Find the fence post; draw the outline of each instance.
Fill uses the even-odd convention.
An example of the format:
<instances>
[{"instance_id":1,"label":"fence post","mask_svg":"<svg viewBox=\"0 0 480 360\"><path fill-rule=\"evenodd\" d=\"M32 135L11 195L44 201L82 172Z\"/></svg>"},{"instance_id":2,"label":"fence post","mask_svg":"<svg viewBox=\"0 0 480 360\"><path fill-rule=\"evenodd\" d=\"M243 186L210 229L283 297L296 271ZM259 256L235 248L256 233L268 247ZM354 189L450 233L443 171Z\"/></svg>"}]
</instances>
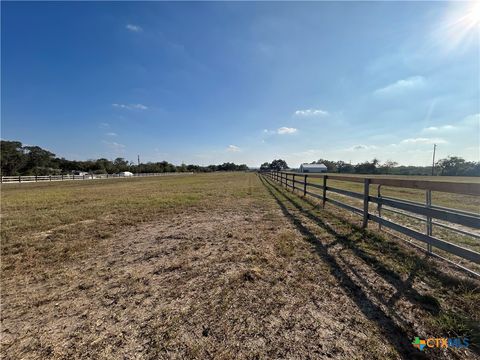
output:
<instances>
[{"instance_id":1,"label":"fence post","mask_svg":"<svg viewBox=\"0 0 480 360\"><path fill-rule=\"evenodd\" d=\"M83 175L83 180L85 180L85 175Z\"/></svg>"},{"instance_id":2,"label":"fence post","mask_svg":"<svg viewBox=\"0 0 480 360\"><path fill-rule=\"evenodd\" d=\"M432 218L429 216L427 216L426 219L426 233L428 236L432 236ZM426 207L429 208L431 207L431 190L427 190L426 193ZM432 251L432 245L429 243L427 243L427 250L430 254Z\"/></svg>"},{"instance_id":3,"label":"fence post","mask_svg":"<svg viewBox=\"0 0 480 360\"><path fill-rule=\"evenodd\" d=\"M382 216L382 204L380 203L378 203L377 209L379 217L381 218ZM383 185L378 185L377 191L377 195L380 200L381 198L381 186ZM382 225L379 221L378 227L380 231L382 227Z\"/></svg>"},{"instance_id":4,"label":"fence post","mask_svg":"<svg viewBox=\"0 0 480 360\"><path fill-rule=\"evenodd\" d=\"M324 175L323 180L323 186L322 203L322 207L325 208L327 193L327 175Z\"/></svg>"},{"instance_id":5,"label":"fence post","mask_svg":"<svg viewBox=\"0 0 480 360\"><path fill-rule=\"evenodd\" d=\"M364 184L364 200L363 219L363 223L362 227L367 229L368 225L369 205L369 195L370 179L366 178L365 177Z\"/></svg>"},{"instance_id":6,"label":"fence post","mask_svg":"<svg viewBox=\"0 0 480 360\"><path fill-rule=\"evenodd\" d=\"M52 181L52 177L53 176L49 175L49 181Z\"/></svg>"},{"instance_id":7,"label":"fence post","mask_svg":"<svg viewBox=\"0 0 480 360\"><path fill-rule=\"evenodd\" d=\"M304 183L303 196L306 197L307 181L307 175L304 175Z\"/></svg>"},{"instance_id":8,"label":"fence post","mask_svg":"<svg viewBox=\"0 0 480 360\"><path fill-rule=\"evenodd\" d=\"M18 182L21 183L21 176L18 176Z\"/></svg>"},{"instance_id":9,"label":"fence post","mask_svg":"<svg viewBox=\"0 0 480 360\"><path fill-rule=\"evenodd\" d=\"M297 175L293 174L292 188L292 192L295 192L296 187L295 186L295 176Z\"/></svg>"}]
</instances>

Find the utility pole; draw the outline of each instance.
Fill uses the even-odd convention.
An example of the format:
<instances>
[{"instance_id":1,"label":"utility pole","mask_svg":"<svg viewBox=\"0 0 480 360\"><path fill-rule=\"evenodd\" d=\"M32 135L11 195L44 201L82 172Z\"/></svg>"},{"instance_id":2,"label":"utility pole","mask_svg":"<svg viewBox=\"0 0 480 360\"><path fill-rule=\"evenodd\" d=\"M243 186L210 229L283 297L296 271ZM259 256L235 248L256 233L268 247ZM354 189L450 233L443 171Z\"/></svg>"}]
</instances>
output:
<instances>
[{"instance_id":1,"label":"utility pole","mask_svg":"<svg viewBox=\"0 0 480 360\"><path fill-rule=\"evenodd\" d=\"M141 156L137 155L137 164L140 165L140 157Z\"/></svg>"},{"instance_id":2,"label":"utility pole","mask_svg":"<svg viewBox=\"0 0 480 360\"><path fill-rule=\"evenodd\" d=\"M434 144L433 153L432 168L432 169L431 175L433 176L434 175L435 159L436 146L438 145Z\"/></svg>"}]
</instances>

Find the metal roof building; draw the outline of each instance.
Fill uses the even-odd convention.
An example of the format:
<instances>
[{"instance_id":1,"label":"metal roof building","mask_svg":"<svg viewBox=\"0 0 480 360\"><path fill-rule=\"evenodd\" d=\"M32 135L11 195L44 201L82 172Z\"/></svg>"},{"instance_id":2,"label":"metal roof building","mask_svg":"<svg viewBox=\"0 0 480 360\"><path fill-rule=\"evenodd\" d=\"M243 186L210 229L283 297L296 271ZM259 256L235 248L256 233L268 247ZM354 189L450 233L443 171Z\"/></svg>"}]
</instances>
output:
<instances>
[{"instance_id":1,"label":"metal roof building","mask_svg":"<svg viewBox=\"0 0 480 360\"><path fill-rule=\"evenodd\" d=\"M320 173L327 172L327 168L323 163L321 164L302 164L300 167L300 172L305 173Z\"/></svg>"}]
</instances>

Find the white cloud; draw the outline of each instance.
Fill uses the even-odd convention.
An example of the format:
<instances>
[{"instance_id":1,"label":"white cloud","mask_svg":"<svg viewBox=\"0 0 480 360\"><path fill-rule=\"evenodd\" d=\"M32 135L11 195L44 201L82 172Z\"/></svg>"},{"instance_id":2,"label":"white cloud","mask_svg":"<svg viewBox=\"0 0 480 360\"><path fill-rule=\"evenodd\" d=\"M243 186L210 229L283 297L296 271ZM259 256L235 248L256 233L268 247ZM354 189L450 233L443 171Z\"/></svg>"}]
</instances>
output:
<instances>
[{"instance_id":1,"label":"white cloud","mask_svg":"<svg viewBox=\"0 0 480 360\"><path fill-rule=\"evenodd\" d=\"M142 32L143 30L140 26L132 24L127 24L126 27L127 30L134 32Z\"/></svg>"},{"instance_id":2,"label":"white cloud","mask_svg":"<svg viewBox=\"0 0 480 360\"><path fill-rule=\"evenodd\" d=\"M117 133L112 132L108 132L107 134L106 132L106 136L110 136L113 137L117 136Z\"/></svg>"},{"instance_id":3,"label":"white cloud","mask_svg":"<svg viewBox=\"0 0 480 360\"><path fill-rule=\"evenodd\" d=\"M277 133L281 135L288 134L293 134L297 132L297 129L295 128L284 127L280 127L277 131Z\"/></svg>"},{"instance_id":4,"label":"white cloud","mask_svg":"<svg viewBox=\"0 0 480 360\"><path fill-rule=\"evenodd\" d=\"M146 110L148 109L148 107L142 104L134 104L130 106L133 106L131 107L135 109Z\"/></svg>"},{"instance_id":5,"label":"white cloud","mask_svg":"<svg viewBox=\"0 0 480 360\"><path fill-rule=\"evenodd\" d=\"M439 138L409 138L401 141L402 144L442 144L447 143L447 141L443 139Z\"/></svg>"},{"instance_id":6,"label":"white cloud","mask_svg":"<svg viewBox=\"0 0 480 360\"><path fill-rule=\"evenodd\" d=\"M352 151L365 150L370 150L377 149L377 146L373 145L367 145L359 144L361 145L356 145L352 147L347 149L348 150Z\"/></svg>"},{"instance_id":7,"label":"white cloud","mask_svg":"<svg viewBox=\"0 0 480 360\"><path fill-rule=\"evenodd\" d=\"M471 131L471 127L480 127L480 114L472 114L465 117L460 121L456 122L455 125L445 124L446 125L432 126L421 129L423 133L450 133L454 131Z\"/></svg>"},{"instance_id":8,"label":"white cloud","mask_svg":"<svg viewBox=\"0 0 480 360\"><path fill-rule=\"evenodd\" d=\"M399 80L382 88L375 90L374 93L376 95L388 95L399 94L404 92L410 90L416 89L424 86L426 82L425 78L422 76L413 76L408 78Z\"/></svg>"},{"instance_id":9,"label":"white cloud","mask_svg":"<svg viewBox=\"0 0 480 360\"><path fill-rule=\"evenodd\" d=\"M263 134L270 135L275 134L276 132L275 130L263 129Z\"/></svg>"},{"instance_id":10,"label":"white cloud","mask_svg":"<svg viewBox=\"0 0 480 360\"><path fill-rule=\"evenodd\" d=\"M100 124L99 122L99 127L102 128L104 128L105 129L110 127L110 124L105 122L101 122Z\"/></svg>"},{"instance_id":11,"label":"white cloud","mask_svg":"<svg viewBox=\"0 0 480 360\"><path fill-rule=\"evenodd\" d=\"M294 115L304 117L319 117L328 116L329 114L327 111L319 109L307 109L303 110L296 110L294 114Z\"/></svg>"},{"instance_id":12,"label":"white cloud","mask_svg":"<svg viewBox=\"0 0 480 360\"><path fill-rule=\"evenodd\" d=\"M449 131L456 130L457 128L456 126L450 125L443 125L441 126L431 126L423 129L422 131L425 132L434 132Z\"/></svg>"},{"instance_id":13,"label":"white cloud","mask_svg":"<svg viewBox=\"0 0 480 360\"><path fill-rule=\"evenodd\" d=\"M233 145L229 145L226 150L228 152L239 152L242 150L237 146Z\"/></svg>"},{"instance_id":14,"label":"white cloud","mask_svg":"<svg viewBox=\"0 0 480 360\"><path fill-rule=\"evenodd\" d=\"M131 110L147 110L148 108L148 107L142 104L123 104L113 103L112 106L116 108L126 109Z\"/></svg>"}]
</instances>

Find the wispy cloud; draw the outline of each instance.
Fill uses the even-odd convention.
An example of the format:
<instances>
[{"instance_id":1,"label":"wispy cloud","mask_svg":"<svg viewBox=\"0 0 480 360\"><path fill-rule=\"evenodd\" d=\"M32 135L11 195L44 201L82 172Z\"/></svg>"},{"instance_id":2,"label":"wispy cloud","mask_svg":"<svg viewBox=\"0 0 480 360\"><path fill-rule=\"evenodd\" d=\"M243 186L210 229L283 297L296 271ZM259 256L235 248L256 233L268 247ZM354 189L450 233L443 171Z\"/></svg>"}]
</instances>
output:
<instances>
[{"instance_id":1,"label":"wispy cloud","mask_svg":"<svg viewBox=\"0 0 480 360\"><path fill-rule=\"evenodd\" d=\"M226 150L228 152L239 152L242 150L237 146L233 145L229 145Z\"/></svg>"},{"instance_id":2,"label":"wispy cloud","mask_svg":"<svg viewBox=\"0 0 480 360\"><path fill-rule=\"evenodd\" d=\"M377 146L373 145L365 145L361 144L359 145L355 145L350 148L346 149L352 151L365 150L370 150L377 149Z\"/></svg>"},{"instance_id":3,"label":"wispy cloud","mask_svg":"<svg viewBox=\"0 0 480 360\"><path fill-rule=\"evenodd\" d=\"M422 130L424 132L439 132L456 130L457 128L456 126L450 125L446 124L448 125L437 126L433 126L427 127Z\"/></svg>"},{"instance_id":4,"label":"wispy cloud","mask_svg":"<svg viewBox=\"0 0 480 360\"><path fill-rule=\"evenodd\" d=\"M401 144L442 144L447 143L447 141L441 138L409 138L401 141Z\"/></svg>"},{"instance_id":5,"label":"wispy cloud","mask_svg":"<svg viewBox=\"0 0 480 360\"><path fill-rule=\"evenodd\" d=\"M277 131L278 134L282 135L289 134L293 134L297 132L297 129L295 128L284 127L280 127Z\"/></svg>"},{"instance_id":6,"label":"wispy cloud","mask_svg":"<svg viewBox=\"0 0 480 360\"><path fill-rule=\"evenodd\" d=\"M435 134L456 132L460 132L471 131L473 127L480 127L480 113L476 114L472 114L465 117L461 120L455 123L455 125L448 124L435 126L431 126L423 128L422 131L424 133L430 133Z\"/></svg>"},{"instance_id":7,"label":"wispy cloud","mask_svg":"<svg viewBox=\"0 0 480 360\"><path fill-rule=\"evenodd\" d=\"M399 80L393 83L381 88L374 91L374 95L395 95L411 90L419 88L424 86L427 80L422 76L413 76L408 78Z\"/></svg>"},{"instance_id":8,"label":"wispy cloud","mask_svg":"<svg viewBox=\"0 0 480 360\"><path fill-rule=\"evenodd\" d=\"M127 24L126 27L127 30L134 32L142 32L143 30L140 26L132 24Z\"/></svg>"},{"instance_id":9,"label":"wispy cloud","mask_svg":"<svg viewBox=\"0 0 480 360\"><path fill-rule=\"evenodd\" d=\"M131 110L146 110L149 108L145 105L141 104L123 104L113 103L112 106L116 108L126 109Z\"/></svg>"},{"instance_id":10,"label":"wispy cloud","mask_svg":"<svg viewBox=\"0 0 480 360\"><path fill-rule=\"evenodd\" d=\"M110 127L110 124L105 122L101 122L100 124L99 122L99 128L105 129Z\"/></svg>"},{"instance_id":11,"label":"wispy cloud","mask_svg":"<svg viewBox=\"0 0 480 360\"><path fill-rule=\"evenodd\" d=\"M462 121L463 124L468 125L480 126L480 113L476 113L478 114L472 114L465 117Z\"/></svg>"},{"instance_id":12,"label":"wispy cloud","mask_svg":"<svg viewBox=\"0 0 480 360\"><path fill-rule=\"evenodd\" d=\"M324 117L329 115L328 111L323 110L319 109L306 109L302 110L296 110L294 114L295 116L302 117Z\"/></svg>"},{"instance_id":13,"label":"wispy cloud","mask_svg":"<svg viewBox=\"0 0 480 360\"><path fill-rule=\"evenodd\" d=\"M105 140L101 142L116 153L123 153L125 150L126 146L122 144L115 142L105 141Z\"/></svg>"},{"instance_id":14,"label":"wispy cloud","mask_svg":"<svg viewBox=\"0 0 480 360\"><path fill-rule=\"evenodd\" d=\"M113 137L117 136L117 133L113 132L109 132L104 135L108 136Z\"/></svg>"}]
</instances>

